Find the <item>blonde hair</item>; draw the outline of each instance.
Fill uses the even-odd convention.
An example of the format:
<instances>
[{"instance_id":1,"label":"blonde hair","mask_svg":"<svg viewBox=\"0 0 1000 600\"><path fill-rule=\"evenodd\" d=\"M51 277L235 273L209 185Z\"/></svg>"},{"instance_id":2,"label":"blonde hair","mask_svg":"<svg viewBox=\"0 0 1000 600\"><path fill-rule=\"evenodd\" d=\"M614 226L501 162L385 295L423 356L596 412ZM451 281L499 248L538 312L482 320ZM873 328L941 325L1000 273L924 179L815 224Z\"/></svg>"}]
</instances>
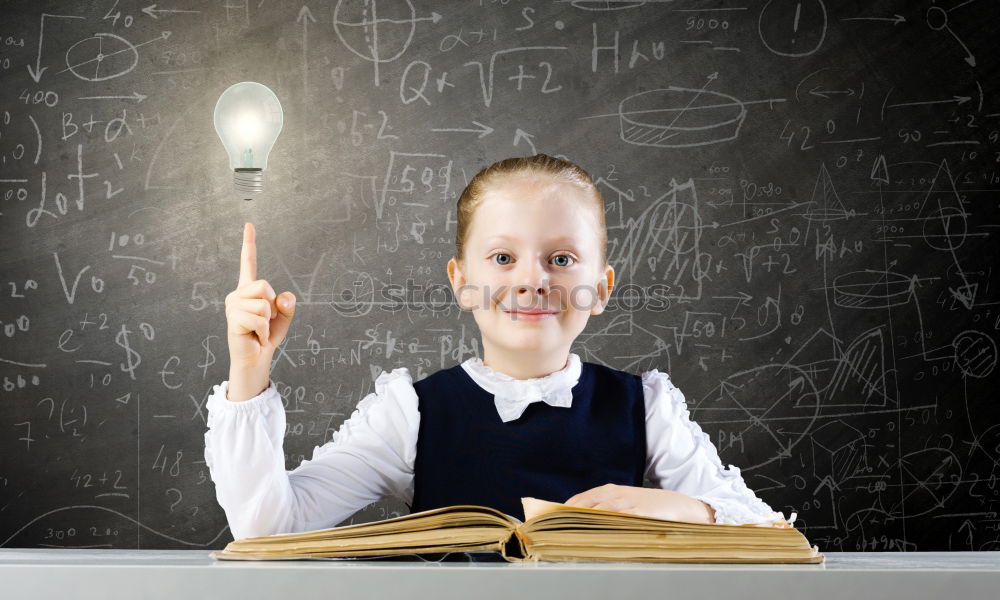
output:
<instances>
[{"instance_id":1,"label":"blonde hair","mask_svg":"<svg viewBox=\"0 0 1000 600\"><path fill-rule=\"evenodd\" d=\"M576 185L590 193L597 216L599 241L599 265L603 266L606 262L607 244L607 237L603 196L589 174L575 163L544 154L537 154L529 157L512 157L495 162L477 173L470 181L462 193L457 204L457 228L455 241L456 249L455 257L459 262L464 263L464 247L474 214L482 202L486 191L494 184L503 178L523 174L539 174L551 176L557 180Z\"/></svg>"}]
</instances>

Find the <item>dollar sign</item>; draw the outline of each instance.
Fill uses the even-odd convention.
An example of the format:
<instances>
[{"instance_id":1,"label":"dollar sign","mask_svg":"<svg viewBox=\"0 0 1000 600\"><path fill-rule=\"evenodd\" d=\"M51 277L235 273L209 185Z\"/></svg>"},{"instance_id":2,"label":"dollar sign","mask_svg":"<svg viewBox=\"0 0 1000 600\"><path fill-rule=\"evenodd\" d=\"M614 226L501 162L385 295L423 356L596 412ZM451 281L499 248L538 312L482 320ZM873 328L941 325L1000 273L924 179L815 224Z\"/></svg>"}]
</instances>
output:
<instances>
[{"instance_id":1,"label":"dollar sign","mask_svg":"<svg viewBox=\"0 0 1000 600\"><path fill-rule=\"evenodd\" d=\"M206 350L204 362L197 365L203 369L203 376L207 375L207 368L217 362L214 353L210 350L209 343L211 339L218 337L219 336L210 335L203 339L201 346Z\"/></svg>"},{"instance_id":2,"label":"dollar sign","mask_svg":"<svg viewBox=\"0 0 1000 600\"><path fill-rule=\"evenodd\" d=\"M127 335L131 333L123 323L121 330L116 336L116 344L123 348L126 353L126 362L120 365L123 372L128 372L132 380L135 380L134 370L141 362L141 357L138 352L130 348Z\"/></svg>"}]
</instances>

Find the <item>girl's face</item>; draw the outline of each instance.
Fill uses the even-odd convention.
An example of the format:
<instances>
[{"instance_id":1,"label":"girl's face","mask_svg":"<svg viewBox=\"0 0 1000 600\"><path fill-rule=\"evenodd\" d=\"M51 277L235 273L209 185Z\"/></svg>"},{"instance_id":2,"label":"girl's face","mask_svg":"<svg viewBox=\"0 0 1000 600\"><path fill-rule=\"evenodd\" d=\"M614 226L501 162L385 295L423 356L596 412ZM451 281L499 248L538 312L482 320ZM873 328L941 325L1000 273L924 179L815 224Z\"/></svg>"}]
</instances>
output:
<instances>
[{"instance_id":1,"label":"girl's face","mask_svg":"<svg viewBox=\"0 0 1000 600\"><path fill-rule=\"evenodd\" d=\"M563 367L572 342L584 328L591 314L600 314L607 303L614 278L614 268L600 262L598 222L593 201L586 190L546 175L518 174L505 177L490 186L472 219L465 243L464 270L454 257L448 263L449 277L461 307L472 311L483 337L484 362L496 364L542 365L555 359L553 371Z\"/></svg>"}]
</instances>

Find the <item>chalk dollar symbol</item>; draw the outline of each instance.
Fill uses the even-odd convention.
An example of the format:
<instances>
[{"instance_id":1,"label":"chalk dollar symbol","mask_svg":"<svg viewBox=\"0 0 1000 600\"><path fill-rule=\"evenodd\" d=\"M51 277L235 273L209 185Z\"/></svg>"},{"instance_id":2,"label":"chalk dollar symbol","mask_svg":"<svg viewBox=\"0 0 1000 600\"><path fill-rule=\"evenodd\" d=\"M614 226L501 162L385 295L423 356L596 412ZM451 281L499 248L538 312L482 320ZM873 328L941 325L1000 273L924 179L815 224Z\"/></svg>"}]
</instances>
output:
<instances>
[{"instance_id":1,"label":"chalk dollar symbol","mask_svg":"<svg viewBox=\"0 0 1000 600\"><path fill-rule=\"evenodd\" d=\"M208 367L215 364L217 360L214 353L210 348L210 340L219 336L210 335L203 339L201 344L205 351L205 358L203 362L198 364L198 367L202 368L204 373Z\"/></svg>"},{"instance_id":2,"label":"chalk dollar symbol","mask_svg":"<svg viewBox=\"0 0 1000 600\"><path fill-rule=\"evenodd\" d=\"M128 335L132 332L126 328L125 324L122 324L121 330L116 336L116 344L123 348L126 354L126 361L120 365L122 371L129 373L131 379L135 380L134 370L141 362L141 357L138 352L132 349L129 344Z\"/></svg>"}]
</instances>

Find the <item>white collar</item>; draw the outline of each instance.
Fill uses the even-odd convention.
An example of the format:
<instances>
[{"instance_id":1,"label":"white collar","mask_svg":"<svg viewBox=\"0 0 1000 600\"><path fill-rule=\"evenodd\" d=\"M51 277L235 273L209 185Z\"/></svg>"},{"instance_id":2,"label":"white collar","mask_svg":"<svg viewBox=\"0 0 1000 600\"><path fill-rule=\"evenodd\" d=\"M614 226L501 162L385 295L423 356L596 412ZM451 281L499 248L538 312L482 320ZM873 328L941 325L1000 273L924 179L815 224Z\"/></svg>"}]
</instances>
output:
<instances>
[{"instance_id":1,"label":"white collar","mask_svg":"<svg viewBox=\"0 0 1000 600\"><path fill-rule=\"evenodd\" d=\"M484 365L480 358L469 358L460 365L478 385L493 395L498 414L504 423L519 418L529 403L543 401L552 406L567 407L572 406L572 389L578 381L582 370L580 357L574 353L569 353L566 366L562 369L541 377L519 380Z\"/></svg>"}]
</instances>

